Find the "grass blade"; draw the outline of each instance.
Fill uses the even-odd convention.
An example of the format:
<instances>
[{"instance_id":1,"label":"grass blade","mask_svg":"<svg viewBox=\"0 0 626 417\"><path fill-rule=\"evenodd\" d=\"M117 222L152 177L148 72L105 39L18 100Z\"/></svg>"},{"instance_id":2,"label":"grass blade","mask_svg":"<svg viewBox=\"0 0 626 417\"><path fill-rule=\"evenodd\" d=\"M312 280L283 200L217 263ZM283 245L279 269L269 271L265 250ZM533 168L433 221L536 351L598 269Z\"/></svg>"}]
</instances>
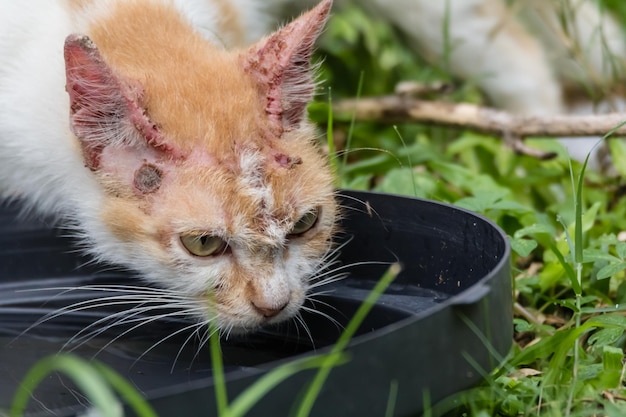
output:
<instances>
[{"instance_id":1,"label":"grass blade","mask_svg":"<svg viewBox=\"0 0 626 417\"><path fill-rule=\"evenodd\" d=\"M22 416L33 393L37 387L47 376L56 371L61 372L69 377L89 399L93 406L102 417L123 417L122 405L99 372L86 361L75 356L69 355L54 355L43 359L35 364L24 378L15 395L9 415L13 417Z\"/></svg>"},{"instance_id":2,"label":"grass blade","mask_svg":"<svg viewBox=\"0 0 626 417\"><path fill-rule=\"evenodd\" d=\"M156 413L145 398L123 377L111 368L100 362L94 362L93 366L122 397L135 413L140 417L157 417Z\"/></svg>"},{"instance_id":3,"label":"grass blade","mask_svg":"<svg viewBox=\"0 0 626 417\"><path fill-rule=\"evenodd\" d=\"M222 353L219 335L219 331L215 327L214 323L210 321L209 326L210 331L209 338L210 351L212 367L212 371L214 382L214 388L218 415L222 416L227 412L228 406L228 400Z\"/></svg>"},{"instance_id":4,"label":"grass blade","mask_svg":"<svg viewBox=\"0 0 626 417\"><path fill-rule=\"evenodd\" d=\"M359 307L333 347L313 380L307 390L296 414L297 417L308 417L315 401L333 367L337 365L339 356L337 354L343 351L365 318L380 296L400 272L400 268L399 264L393 264L378 282Z\"/></svg>"},{"instance_id":5,"label":"grass blade","mask_svg":"<svg viewBox=\"0 0 626 417\"><path fill-rule=\"evenodd\" d=\"M347 150L351 150L352 139L354 131L355 121L356 115L356 111L353 111L351 116L349 129L348 130L345 148ZM362 70L360 73L355 100L357 104L362 94L363 83L364 79L364 73ZM344 169L347 165L347 160L348 154L346 151L343 156L342 169Z\"/></svg>"},{"instance_id":6,"label":"grass blade","mask_svg":"<svg viewBox=\"0 0 626 417\"><path fill-rule=\"evenodd\" d=\"M325 355L317 355L286 363L276 368L261 378L239 395L231 404L224 414L220 414L221 417L242 417L264 396L282 381L299 372L309 369L321 367L327 359ZM347 356L344 354L340 354L335 358L336 364L340 365L347 361Z\"/></svg>"}]
</instances>

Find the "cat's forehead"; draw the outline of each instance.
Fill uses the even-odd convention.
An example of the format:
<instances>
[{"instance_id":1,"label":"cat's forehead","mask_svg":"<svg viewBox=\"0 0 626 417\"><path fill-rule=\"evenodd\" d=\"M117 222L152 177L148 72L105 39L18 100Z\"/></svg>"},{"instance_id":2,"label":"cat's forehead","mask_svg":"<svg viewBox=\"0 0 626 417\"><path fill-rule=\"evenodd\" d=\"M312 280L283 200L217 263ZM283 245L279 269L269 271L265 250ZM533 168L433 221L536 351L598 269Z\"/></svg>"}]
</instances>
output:
<instances>
[{"instance_id":1,"label":"cat's forehead","mask_svg":"<svg viewBox=\"0 0 626 417\"><path fill-rule=\"evenodd\" d=\"M205 42L195 34L185 32L179 37L171 39L158 39L163 34L147 37L134 36L130 29L134 25L130 24L112 32L104 25L92 28L92 37L106 61L120 79L132 86L133 90L140 91L139 105L148 117L163 134L185 153L198 146L222 147L226 152L232 141L240 137L251 136L261 125L265 116L264 103L253 80L243 69L237 51L227 51ZM124 39L134 39L130 43Z\"/></svg>"},{"instance_id":2,"label":"cat's forehead","mask_svg":"<svg viewBox=\"0 0 626 417\"><path fill-rule=\"evenodd\" d=\"M332 180L324 168L323 157L303 138L294 140L295 147L243 146L227 155L209 155L198 150L178 176L177 184L164 191L172 201L172 207L183 206L181 211L186 214L182 220L179 212L173 215L181 221L178 228L215 231L228 236L246 236L252 240L281 240L299 216L320 206L332 204Z\"/></svg>"},{"instance_id":3,"label":"cat's forehead","mask_svg":"<svg viewBox=\"0 0 626 417\"><path fill-rule=\"evenodd\" d=\"M248 78L237 66L227 66L222 70L230 76L207 71L198 73L196 69L189 69L181 71L179 79L171 80L164 79L159 82L145 82L146 102L146 111L164 133L180 148L191 150L198 147L208 147L220 153L230 152L239 142L252 140L263 132L264 113L262 100Z\"/></svg>"}]
</instances>

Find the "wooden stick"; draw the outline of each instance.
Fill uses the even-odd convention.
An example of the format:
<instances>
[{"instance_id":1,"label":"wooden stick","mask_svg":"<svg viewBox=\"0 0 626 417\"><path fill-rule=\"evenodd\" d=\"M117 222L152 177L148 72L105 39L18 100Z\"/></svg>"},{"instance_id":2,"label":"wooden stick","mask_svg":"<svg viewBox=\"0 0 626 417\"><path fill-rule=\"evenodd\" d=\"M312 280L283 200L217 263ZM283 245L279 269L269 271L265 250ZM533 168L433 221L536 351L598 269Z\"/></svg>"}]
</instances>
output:
<instances>
[{"instance_id":1,"label":"wooden stick","mask_svg":"<svg viewBox=\"0 0 626 417\"><path fill-rule=\"evenodd\" d=\"M392 95L380 97L342 100L335 103L333 109L336 120L349 120L353 117L358 121L370 121L393 124L398 123L421 123L462 128L490 134L502 135L509 138L546 137L569 137L602 136L626 120L626 113L614 113L599 115L568 115L524 116L473 104L422 100L402 95ZM626 126L622 126L613 133L617 135L626 135Z\"/></svg>"}]
</instances>

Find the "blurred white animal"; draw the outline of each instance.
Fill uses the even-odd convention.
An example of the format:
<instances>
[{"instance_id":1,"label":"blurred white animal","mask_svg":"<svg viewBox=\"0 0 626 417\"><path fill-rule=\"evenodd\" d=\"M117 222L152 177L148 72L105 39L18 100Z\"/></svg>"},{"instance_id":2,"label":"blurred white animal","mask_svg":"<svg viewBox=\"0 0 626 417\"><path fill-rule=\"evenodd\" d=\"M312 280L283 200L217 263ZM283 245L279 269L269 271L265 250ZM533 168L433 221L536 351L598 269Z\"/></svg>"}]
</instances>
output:
<instances>
[{"instance_id":1,"label":"blurred white animal","mask_svg":"<svg viewBox=\"0 0 626 417\"><path fill-rule=\"evenodd\" d=\"M603 92L615 90L614 85L624 78L624 60L626 56L626 39L620 26L613 17L598 7L598 2L591 0L517 0L510 2L503 0L352 0L357 4L390 22L403 32L414 50L430 62L441 64L447 55L447 67L455 77L474 81L482 90L493 106L513 112L532 115L546 115L564 113L587 113L620 109L620 103L607 100L596 106L589 97L599 98ZM563 140L573 158L582 160L598 138ZM274 7L287 8L295 4L295 0L274 0ZM302 7L302 1L297 1L297 7Z\"/></svg>"}]
</instances>

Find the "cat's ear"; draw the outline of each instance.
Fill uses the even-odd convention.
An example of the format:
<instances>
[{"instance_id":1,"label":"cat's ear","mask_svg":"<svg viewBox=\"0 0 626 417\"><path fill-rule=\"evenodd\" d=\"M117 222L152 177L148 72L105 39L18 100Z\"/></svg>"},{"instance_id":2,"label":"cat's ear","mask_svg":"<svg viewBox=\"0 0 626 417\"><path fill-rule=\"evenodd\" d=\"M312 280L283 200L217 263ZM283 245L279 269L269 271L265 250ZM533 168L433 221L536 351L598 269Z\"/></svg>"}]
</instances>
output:
<instances>
[{"instance_id":1,"label":"cat's ear","mask_svg":"<svg viewBox=\"0 0 626 417\"><path fill-rule=\"evenodd\" d=\"M96 46L86 35L71 35L66 38L64 50L66 69L66 87L70 100L70 122L71 128L81 145L86 166L92 170L101 169L101 157L103 150L110 146L121 148L129 147L137 154L156 153L165 153L173 157L177 156L175 150L167 144L157 126L150 121L141 105L142 89L138 86L120 79L102 58Z\"/></svg>"},{"instance_id":2,"label":"cat's ear","mask_svg":"<svg viewBox=\"0 0 626 417\"><path fill-rule=\"evenodd\" d=\"M324 0L320 4L271 35L252 46L242 56L245 71L251 75L257 84L260 93L266 101L266 112L272 125L272 130L278 135L287 130L297 128L306 114L306 107L313 97L316 87L310 62L314 48L314 44L322 29L328 17L332 4L332 0Z\"/></svg>"}]
</instances>

